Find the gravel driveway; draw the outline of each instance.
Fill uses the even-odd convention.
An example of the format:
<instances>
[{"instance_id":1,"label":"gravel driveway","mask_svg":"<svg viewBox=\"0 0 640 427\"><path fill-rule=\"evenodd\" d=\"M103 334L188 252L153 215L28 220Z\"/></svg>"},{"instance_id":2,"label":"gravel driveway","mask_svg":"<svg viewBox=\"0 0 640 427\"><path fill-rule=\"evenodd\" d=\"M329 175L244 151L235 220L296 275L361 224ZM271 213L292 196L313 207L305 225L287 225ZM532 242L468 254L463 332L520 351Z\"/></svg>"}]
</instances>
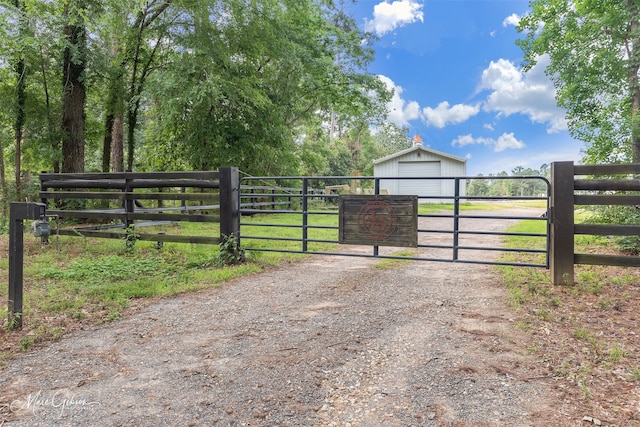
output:
<instances>
[{"instance_id":1,"label":"gravel driveway","mask_svg":"<svg viewBox=\"0 0 640 427\"><path fill-rule=\"evenodd\" d=\"M162 300L137 310L114 322L74 333L49 346L18 357L0 375L0 425L13 426L483 426L532 426L547 422L570 425L554 413L550 380L539 374L536 361L528 356L514 317L505 304L506 292L496 285L496 275L491 266L424 262L409 262L376 269L377 259L316 256L227 283L223 287ZM493 219L491 226L499 228L499 221Z\"/></svg>"}]
</instances>

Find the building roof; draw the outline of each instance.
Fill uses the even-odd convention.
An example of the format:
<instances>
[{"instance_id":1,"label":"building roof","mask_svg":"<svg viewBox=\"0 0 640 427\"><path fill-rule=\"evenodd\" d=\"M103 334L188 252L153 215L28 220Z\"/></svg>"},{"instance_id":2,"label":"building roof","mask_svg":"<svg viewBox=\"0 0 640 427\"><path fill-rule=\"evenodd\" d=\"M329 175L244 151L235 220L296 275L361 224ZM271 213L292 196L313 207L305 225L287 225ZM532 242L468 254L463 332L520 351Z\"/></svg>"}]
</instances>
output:
<instances>
[{"instance_id":1,"label":"building roof","mask_svg":"<svg viewBox=\"0 0 640 427\"><path fill-rule=\"evenodd\" d=\"M414 146L390 155L383 158L374 160L373 163L374 165L386 162L395 158L403 156L410 153L418 150L429 153L463 163L466 163L466 159L442 152L421 146Z\"/></svg>"}]
</instances>

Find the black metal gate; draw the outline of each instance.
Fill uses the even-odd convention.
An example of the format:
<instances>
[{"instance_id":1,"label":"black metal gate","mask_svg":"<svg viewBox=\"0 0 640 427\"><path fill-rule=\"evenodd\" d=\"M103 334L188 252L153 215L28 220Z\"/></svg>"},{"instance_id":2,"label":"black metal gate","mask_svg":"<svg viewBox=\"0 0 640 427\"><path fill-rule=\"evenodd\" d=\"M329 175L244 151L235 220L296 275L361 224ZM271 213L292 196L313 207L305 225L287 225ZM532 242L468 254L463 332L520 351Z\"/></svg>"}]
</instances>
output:
<instances>
[{"instance_id":1,"label":"black metal gate","mask_svg":"<svg viewBox=\"0 0 640 427\"><path fill-rule=\"evenodd\" d=\"M489 177L351 177L249 177L241 179L240 194L240 243L245 251L279 252L409 260L542 267L549 268L549 225L548 220L550 185L546 178L537 176ZM385 195L400 187L398 181L413 180L411 188L425 188L425 194L414 194L418 199L418 243L416 248L351 245L339 244L339 214L338 203L340 195L353 194ZM503 180L510 193L518 195L466 196L466 187L474 180ZM523 247L506 247L503 242L507 236L522 237ZM535 221L533 230L520 231L512 227L524 221ZM517 252L525 255L516 257Z\"/></svg>"}]
</instances>

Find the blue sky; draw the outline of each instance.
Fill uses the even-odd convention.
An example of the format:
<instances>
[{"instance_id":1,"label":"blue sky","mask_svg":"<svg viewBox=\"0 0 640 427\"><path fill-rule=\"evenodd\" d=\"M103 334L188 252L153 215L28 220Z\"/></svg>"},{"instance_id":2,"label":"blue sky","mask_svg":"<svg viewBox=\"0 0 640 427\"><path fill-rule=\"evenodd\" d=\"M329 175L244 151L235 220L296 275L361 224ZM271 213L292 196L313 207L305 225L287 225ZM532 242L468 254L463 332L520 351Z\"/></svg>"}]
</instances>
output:
<instances>
[{"instance_id":1,"label":"blue sky","mask_svg":"<svg viewBox=\"0 0 640 427\"><path fill-rule=\"evenodd\" d=\"M379 76L396 93L390 105L390 121L409 128L411 137L419 134L427 147L467 159L467 175L496 173L502 171L510 172L516 166L538 168L544 163L568 160L579 162L584 145L569 136L563 110L555 105L553 84L544 72L545 58L540 58L538 65L524 75L521 65L524 54L514 41L523 37L515 28L519 18L528 12L528 0L360 0L354 4L345 0L345 8L352 13L361 28L376 34L380 39L374 43L376 58L368 71Z\"/></svg>"}]
</instances>

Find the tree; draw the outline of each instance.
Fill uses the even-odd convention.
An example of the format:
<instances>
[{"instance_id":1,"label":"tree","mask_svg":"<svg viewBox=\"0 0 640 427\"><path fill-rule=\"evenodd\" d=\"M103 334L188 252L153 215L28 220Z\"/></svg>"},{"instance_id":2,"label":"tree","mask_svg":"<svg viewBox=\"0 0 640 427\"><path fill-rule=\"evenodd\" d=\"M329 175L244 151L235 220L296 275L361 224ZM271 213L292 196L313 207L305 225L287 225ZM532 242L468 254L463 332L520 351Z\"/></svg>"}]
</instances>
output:
<instances>
[{"instance_id":1,"label":"tree","mask_svg":"<svg viewBox=\"0 0 640 427\"><path fill-rule=\"evenodd\" d=\"M550 63L546 71L556 86L557 104L566 109L570 134L587 143L586 158L587 162L603 162L640 161L640 86L638 76L640 68L640 2L636 0L532 0L530 12L520 21L519 30L526 33L526 38L518 41L525 54L525 70L530 70L542 55L548 55Z\"/></svg>"},{"instance_id":2,"label":"tree","mask_svg":"<svg viewBox=\"0 0 640 427\"><path fill-rule=\"evenodd\" d=\"M379 147L380 153L380 157L384 157L408 148L411 148L412 144L411 140L408 134L409 130L407 127L400 128L400 127L390 122L386 122L377 128L377 132L375 136L376 145Z\"/></svg>"},{"instance_id":3,"label":"tree","mask_svg":"<svg viewBox=\"0 0 640 427\"><path fill-rule=\"evenodd\" d=\"M105 71L105 77L107 84L107 93L105 101L104 128L104 134L102 144L102 164L101 168L103 172L124 172L124 130L125 90L126 62L122 55L125 50L123 34L128 30L127 24L128 14L132 12L128 6L118 1L113 1L105 9L104 23L101 23L101 33L104 45L106 62Z\"/></svg>"},{"instance_id":4,"label":"tree","mask_svg":"<svg viewBox=\"0 0 640 427\"><path fill-rule=\"evenodd\" d=\"M131 29L126 49L126 64L130 66L129 77L129 84L126 114L127 132L127 169L132 170L134 166L135 137L139 114L142 103L143 92L149 76L156 67L159 54L168 34L167 22L161 19L170 5L171 1L152 0L145 3L143 8L138 12L135 22Z\"/></svg>"},{"instance_id":5,"label":"tree","mask_svg":"<svg viewBox=\"0 0 640 427\"><path fill-rule=\"evenodd\" d=\"M15 173L16 199L21 200L21 174L22 170L21 163L22 150L21 149L26 113L26 63L24 53L21 51L16 60L15 70L16 76L16 94L14 131L15 137ZM28 26L24 2L20 0L15 0L15 6L18 13L18 31L21 36L25 36L28 31Z\"/></svg>"},{"instance_id":6,"label":"tree","mask_svg":"<svg viewBox=\"0 0 640 427\"><path fill-rule=\"evenodd\" d=\"M3 216L7 216L9 207L9 193L8 184L6 180L5 157L5 146L4 141L6 138L6 133L4 128L0 123L0 191L2 198L0 205L0 209ZM0 108L0 122L1 124L4 115L2 110Z\"/></svg>"},{"instance_id":7,"label":"tree","mask_svg":"<svg viewBox=\"0 0 640 427\"><path fill-rule=\"evenodd\" d=\"M330 0L149 0L137 3L120 0L0 0L0 150L3 154L0 181L5 202L14 196L4 174L20 176L20 171L52 170L58 172L130 169L150 170L183 169L211 169L232 164L251 174L294 175L304 171L350 171L367 168L378 149L368 129L385 118L388 92L379 78L365 71L374 54L355 22ZM335 118L336 142L331 145L326 131L330 115ZM6 156L19 160L17 167Z\"/></svg>"},{"instance_id":8,"label":"tree","mask_svg":"<svg viewBox=\"0 0 640 427\"><path fill-rule=\"evenodd\" d=\"M85 150L85 103L86 99L85 74L87 48L85 20L86 6L83 1L65 3L65 11L64 15L66 20L63 30L66 43L65 44L63 62L63 80L62 97L63 101L62 122L63 137L62 142L62 172L71 173L84 172Z\"/></svg>"},{"instance_id":9,"label":"tree","mask_svg":"<svg viewBox=\"0 0 640 427\"><path fill-rule=\"evenodd\" d=\"M467 194L470 196L485 196L489 194L490 184L487 179L469 179L467 185ZM481 177L484 175L480 174L477 176Z\"/></svg>"},{"instance_id":10,"label":"tree","mask_svg":"<svg viewBox=\"0 0 640 427\"><path fill-rule=\"evenodd\" d=\"M23 178L29 176L29 172L37 171L50 168L54 159L59 159L59 147L54 147L60 140L60 117L55 117L53 111L59 105L51 100L50 81L62 82L60 31L60 25L53 31L54 23L60 18L52 18L61 14L52 12L56 10L52 2L36 2L29 0L0 1L0 106L0 123L2 139L3 164L0 170L0 182L3 200L23 200ZM15 186L10 187L5 177L8 172L15 175ZM8 155L14 159L13 163L8 162ZM34 197L32 193L24 196ZM54 66L55 72L51 72Z\"/></svg>"},{"instance_id":11,"label":"tree","mask_svg":"<svg viewBox=\"0 0 640 427\"><path fill-rule=\"evenodd\" d=\"M341 135L358 126L358 121L376 116L388 97L385 86L377 78L362 71L372 58L372 52L360 43L363 38L354 23L334 9L331 4L314 0L261 0L257 1L229 0L225 4L201 2L181 14L181 26L175 33L174 42L183 47L175 51L162 75L156 74L147 95L154 100L154 112L157 119L152 121L150 144L171 144L171 150L159 149L168 154L183 158L192 169L213 168L226 164L235 164L250 173L263 174L267 171L280 175L298 170L298 160L292 155L296 150L296 143L306 122L319 120L328 123L331 112L336 116Z\"/></svg>"}]
</instances>

